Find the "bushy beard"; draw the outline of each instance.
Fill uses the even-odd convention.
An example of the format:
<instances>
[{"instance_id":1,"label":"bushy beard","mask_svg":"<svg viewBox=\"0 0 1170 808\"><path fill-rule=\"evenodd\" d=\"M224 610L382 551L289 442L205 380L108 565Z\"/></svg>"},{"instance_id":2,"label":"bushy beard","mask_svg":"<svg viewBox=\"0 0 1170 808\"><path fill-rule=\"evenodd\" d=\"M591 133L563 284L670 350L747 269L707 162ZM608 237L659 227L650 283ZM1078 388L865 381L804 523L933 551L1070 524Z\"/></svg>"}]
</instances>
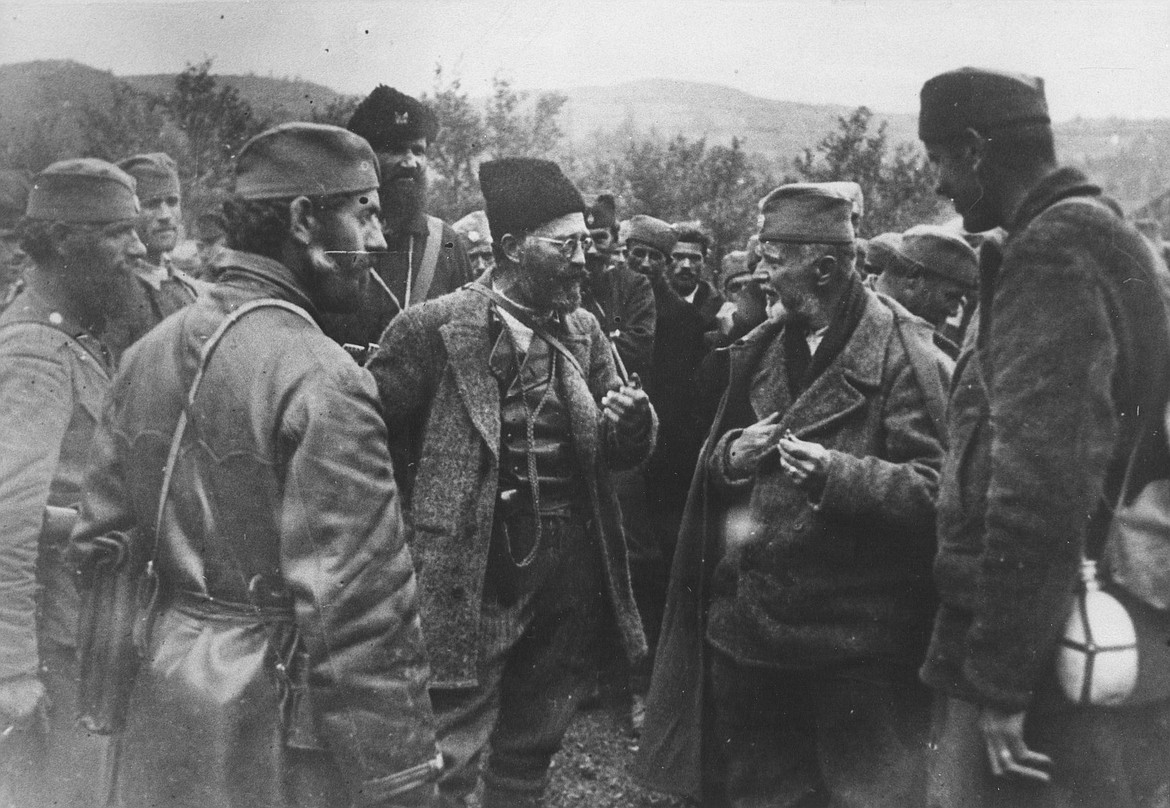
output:
<instances>
[{"instance_id":1,"label":"bushy beard","mask_svg":"<svg viewBox=\"0 0 1170 808\"><path fill-rule=\"evenodd\" d=\"M386 232L391 235L401 234L426 208L428 181L426 168L420 167L413 170L398 169L391 175L383 177L379 195L383 216L386 222ZM408 178L414 181L404 181Z\"/></svg>"},{"instance_id":2,"label":"bushy beard","mask_svg":"<svg viewBox=\"0 0 1170 808\"><path fill-rule=\"evenodd\" d=\"M318 307L323 311L340 313L356 311L367 288L371 260L366 253L330 253L321 246L314 244L309 246L307 256L310 272L308 283L310 295Z\"/></svg>"}]
</instances>

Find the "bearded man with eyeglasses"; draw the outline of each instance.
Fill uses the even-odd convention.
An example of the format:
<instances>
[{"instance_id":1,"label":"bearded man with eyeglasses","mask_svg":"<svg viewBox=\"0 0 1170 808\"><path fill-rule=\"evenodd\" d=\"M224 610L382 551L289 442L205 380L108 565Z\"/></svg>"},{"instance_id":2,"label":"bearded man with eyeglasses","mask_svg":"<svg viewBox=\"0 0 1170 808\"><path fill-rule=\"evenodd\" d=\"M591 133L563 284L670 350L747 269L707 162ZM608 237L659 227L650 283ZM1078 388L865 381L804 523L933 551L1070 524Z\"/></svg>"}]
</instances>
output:
<instances>
[{"instance_id":1,"label":"bearded man with eyeglasses","mask_svg":"<svg viewBox=\"0 0 1170 808\"><path fill-rule=\"evenodd\" d=\"M481 751L491 748L484 772L484 806L541 806L550 764L585 689L591 684L602 638L619 638L634 662L645 653L645 642L631 590L625 541L610 472L642 463L653 448L656 423L646 392L620 378L607 340L594 316L580 308L586 253L591 247L581 195L553 162L512 157L481 164L479 176L497 256L497 268L457 292L406 310L390 324L369 367L377 382L407 498L407 518L420 572L421 612L433 664L432 696L446 768L439 787L447 805L464 805L477 786Z\"/></svg>"}]
</instances>

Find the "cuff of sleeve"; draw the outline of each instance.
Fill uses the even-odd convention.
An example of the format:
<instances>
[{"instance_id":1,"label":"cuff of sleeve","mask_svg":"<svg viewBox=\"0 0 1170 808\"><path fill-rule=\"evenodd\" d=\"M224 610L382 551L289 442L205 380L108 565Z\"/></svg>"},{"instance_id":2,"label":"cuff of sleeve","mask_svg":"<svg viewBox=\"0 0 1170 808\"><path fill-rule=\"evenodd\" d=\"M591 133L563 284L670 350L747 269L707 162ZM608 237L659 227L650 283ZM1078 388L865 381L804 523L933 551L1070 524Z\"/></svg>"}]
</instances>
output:
<instances>
[{"instance_id":1,"label":"cuff of sleeve","mask_svg":"<svg viewBox=\"0 0 1170 808\"><path fill-rule=\"evenodd\" d=\"M986 670L977 661L968 659L963 664L963 677L976 690L980 703L1009 712L1018 712L1026 709L1032 701L1033 693L1031 687L1025 687L1019 682L1009 682L988 676Z\"/></svg>"},{"instance_id":2,"label":"cuff of sleeve","mask_svg":"<svg viewBox=\"0 0 1170 808\"><path fill-rule=\"evenodd\" d=\"M829 460L824 485L819 496L809 495L808 500L813 510L821 513L838 514L843 513L856 499L859 488L852 479L849 456L836 450L829 450Z\"/></svg>"},{"instance_id":3,"label":"cuff of sleeve","mask_svg":"<svg viewBox=\"0 0 1170 808\"><path fill-rule=\"evenodd\" d=\"M730 490L744 489L751 485L754 478L754 473L741 476L732 471L729 454L731 445L742 434L742 430L736 429L728 432L718 441L711 454L711 458L709 462L710 470L715 481L724 488Z\"/></svg>"}]
</instances>

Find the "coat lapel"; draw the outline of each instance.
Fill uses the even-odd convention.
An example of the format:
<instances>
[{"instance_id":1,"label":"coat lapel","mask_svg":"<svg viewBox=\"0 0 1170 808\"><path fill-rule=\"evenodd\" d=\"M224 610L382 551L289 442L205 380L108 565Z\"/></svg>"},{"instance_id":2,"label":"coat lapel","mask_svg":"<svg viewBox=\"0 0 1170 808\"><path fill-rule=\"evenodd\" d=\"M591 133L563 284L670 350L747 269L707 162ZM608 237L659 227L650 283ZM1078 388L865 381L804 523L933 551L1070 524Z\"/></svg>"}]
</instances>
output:
<instances>
[{"instance_id":1,"label":"coat lapel","mask_svg":"<svg viewBox=\"0 0 1170 808\"><path fill-rule=\"evenodd\" d=\"M488 313L488 300L475 294L466 309L439 329L444 343L457 388L470 418L493 454L498 455L500 438L500 397L498 383L490 371L491 346L489 342Z\"/></svg>"},{"instance_id":2,"label":"coat lapel","mask_svg":"<svg viewBox=\"0 0 1170 808\"><path fill-rule=\"evenodd\" d=\"M847 418L865 405L867 395L880 386L886 348L893 325L893 316L873 295L867 293L866 308L860 321L842 351L816 380L792 404L781 419L781 426L799 437L814 435L833 423Z\"/></svg>"}]
</instances>

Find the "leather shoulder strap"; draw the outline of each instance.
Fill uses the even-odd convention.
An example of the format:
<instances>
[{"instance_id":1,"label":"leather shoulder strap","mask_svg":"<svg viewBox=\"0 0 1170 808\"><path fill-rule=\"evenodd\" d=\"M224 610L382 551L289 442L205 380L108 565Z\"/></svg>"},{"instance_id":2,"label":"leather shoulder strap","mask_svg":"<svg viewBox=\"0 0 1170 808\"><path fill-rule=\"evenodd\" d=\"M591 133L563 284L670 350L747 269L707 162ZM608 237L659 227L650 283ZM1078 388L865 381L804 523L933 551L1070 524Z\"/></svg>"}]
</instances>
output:
<instances>
[{"instance_id":1,"label":"leather shoulder strap","mask_svg":"<svg viewBox=\"0 0 1170 808\"><path fill-rule=\"evenodd\" d=\"M414 305L425 301L435 277L440 249L442 245L443 221L436 217L427 216L428 228L426 246L422 257L418 275L410 294L408 305Z\"/></svg>"},{"instance_id":2,"label":"leather shoulder strap","mask_svg":"<svg viewBox=\"0 0 1170 808\"><path fill-rule=\"evenodd\" d=\"M475 282L466 284L463 288L477 293L487 298L514 317L545 341L556 351L588 382L588 378L576 357L572 353L562 342L552 335L540 324L533 319L530 314L494 290Z\"/></svg>"},{"instance_id":3,"label":"leather shoulder strap","mask_svg":"<svg viewBox=\"0 0 1170 808\"><path fill-rule=\"evenodd\" d=\"M302 317L316 328L316 323L308 312L295 304L275 298L263 298L250 301L231 311L220 323L201 348L199 364L193 381L185 399L170 446L161 484L154 528L154 538L150 561L154 561L157 552L162 524L170 486L189 416L189 410L193 404L213 353L230 327L247 314L262 308L281 308Z\"/></svg>"}]
</instances>

